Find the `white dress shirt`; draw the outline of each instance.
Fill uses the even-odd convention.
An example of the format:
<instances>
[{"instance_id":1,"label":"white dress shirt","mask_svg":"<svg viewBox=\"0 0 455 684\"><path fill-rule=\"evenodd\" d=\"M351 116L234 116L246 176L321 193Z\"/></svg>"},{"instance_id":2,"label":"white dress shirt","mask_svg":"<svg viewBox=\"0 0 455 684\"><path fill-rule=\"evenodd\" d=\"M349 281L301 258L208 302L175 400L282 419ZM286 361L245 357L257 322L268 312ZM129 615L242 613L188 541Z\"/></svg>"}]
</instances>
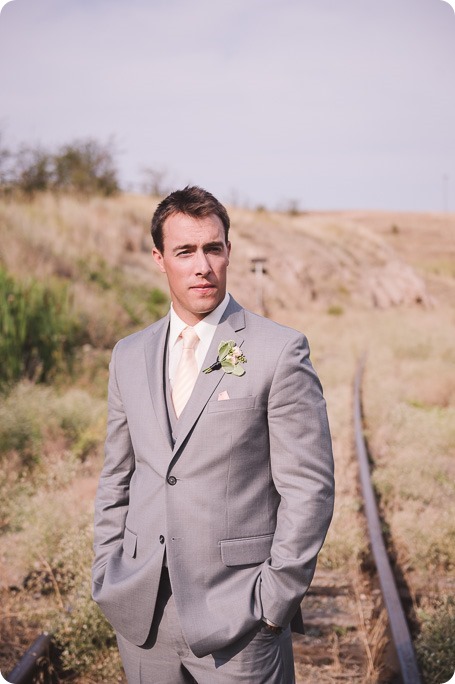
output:
<instances>
[{"instance_id":1,"label":"white dress shirt","mask_svg":"<svg viewBox=\"0 0 455 684\"><path fill-rule=\"evenodd\" d=\"M199 372L200 371L216 330L216 328L229 302L230 296L227 292L225 297L217 307L193 327L199 338L195 351L195 356ZM189 327L176 313L171 303L170 316L170 328L168 342L169 348L169 369L168 369L171 388L173 388L173 384L183 347L183 341L180 335L184 328ZM207 365L215 362L217 358L213 357Z\"/></svg>"}]
</instances>

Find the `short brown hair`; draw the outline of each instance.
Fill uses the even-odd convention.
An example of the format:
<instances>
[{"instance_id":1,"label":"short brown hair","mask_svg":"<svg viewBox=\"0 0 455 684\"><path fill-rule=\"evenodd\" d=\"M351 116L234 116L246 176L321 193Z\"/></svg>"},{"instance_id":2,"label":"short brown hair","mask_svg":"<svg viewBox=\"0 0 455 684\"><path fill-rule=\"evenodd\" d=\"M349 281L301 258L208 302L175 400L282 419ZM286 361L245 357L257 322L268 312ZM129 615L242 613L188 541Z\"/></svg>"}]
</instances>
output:
<instances>
[{"instance_id":1,"label":"short brown hair","mask_svg":"<svg viewBox=\"0 0 455 684\"><path fill-rule=\"evenodd\" d=\"M197 186L187 186L182 190L174 191L161 201L154 213L151 224L151 232L154 243L159 252L163 253L164 249L163 227L166 219L175 214L180 213L188 215L195 218L203 218L208 216L214 214L220 219L223 224L226 244L227 244L230 225L230 220L227 212L224 206L209 192Z\"/></svg>"}]
</instances>

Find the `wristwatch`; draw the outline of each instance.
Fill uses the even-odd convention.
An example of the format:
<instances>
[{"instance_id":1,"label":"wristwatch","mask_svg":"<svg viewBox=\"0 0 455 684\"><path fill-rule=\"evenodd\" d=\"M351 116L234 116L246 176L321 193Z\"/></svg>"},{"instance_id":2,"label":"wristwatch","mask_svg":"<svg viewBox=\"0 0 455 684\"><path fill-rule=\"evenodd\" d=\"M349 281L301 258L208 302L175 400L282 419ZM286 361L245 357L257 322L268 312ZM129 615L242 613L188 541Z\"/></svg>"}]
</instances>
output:
<instances>
[{"instance_id":1,"label":"wristwatch","mask_svg":"<svg viewBox=\"0 0 455 684\"><path fill-rule=\"evenodd\" d=\"M280 635L283 631L281 627L271 622L265 618L262 618L262 620L264 627L272 633L276 635Z\"/></svg>"}]
</instances>

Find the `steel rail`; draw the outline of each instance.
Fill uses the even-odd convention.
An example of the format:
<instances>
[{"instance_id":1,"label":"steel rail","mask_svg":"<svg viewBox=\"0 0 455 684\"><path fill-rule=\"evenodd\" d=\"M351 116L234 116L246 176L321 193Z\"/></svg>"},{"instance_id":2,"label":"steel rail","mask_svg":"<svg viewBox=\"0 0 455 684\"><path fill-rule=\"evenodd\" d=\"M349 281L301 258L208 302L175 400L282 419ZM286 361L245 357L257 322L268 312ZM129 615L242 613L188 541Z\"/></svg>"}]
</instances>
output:
<instances>
[{"instance_id":1,"label":"steel rail","mask_svg":"<svg viewBox=\"0 0 455 684\"><path fill-rule=\"evenodd\" d=\"M421 677L419 671L410 633L399 595L382 534L381 523L371 480L368 453L363 431L363 415L361 397L361 385L365 363L365 357L359 363L355 378L354 391L354 416L355 438L365 510L369 531L372 551L378 573L381 590L388 616L390 628L400 667L403 684L421 684Z\"/></svg>"},{"instance_id":2,"label":"steel rail","mask_svg":"<svg viewBox=\"0 0 455 684\"><path fill-rule=\"evenodd\" d=\"M33 682L33 678L39 666L39 661L44 658L48 663L50 660L50 655L51 635L47 633L43 633L37 638L25 653L20 660L6 678L6 681L11 684L29 684Z\"/></svg>"}]
</instances>

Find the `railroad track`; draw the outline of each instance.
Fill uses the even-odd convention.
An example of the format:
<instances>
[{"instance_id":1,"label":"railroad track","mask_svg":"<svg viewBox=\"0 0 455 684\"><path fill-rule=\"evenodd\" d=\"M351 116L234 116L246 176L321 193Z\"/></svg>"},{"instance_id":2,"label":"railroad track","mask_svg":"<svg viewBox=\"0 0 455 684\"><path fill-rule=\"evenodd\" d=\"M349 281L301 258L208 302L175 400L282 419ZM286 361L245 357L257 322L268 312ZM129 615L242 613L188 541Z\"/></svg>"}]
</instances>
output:
<instances>
[{"instance_id":1,"label":"railroad track","mask_svg":"<svg viewBox=\"0 0 455 684\"><path fill-rule=\"evenodd\" d=\"M361 388L364 360L358 364L354 385L354 432L364 510L370 538L371 564L365 569L358 568L355 576L348 577L344 574L318 568L313 582L303 604L307 636L294 636L297 684L327 684L340 681L358 684L399 681L403 684L420 684L421 680L406 618L382 534L382 527L371 479L367 445L364 438L362 415Z\"/></svg>"},{"instance_id":2,"label":"railroad track","mask_svg":"<svg viewBox=\"0 0 455 684\"><path fill-rule=\"evenodd\" d=\"M51 657L51 635L47 633L40 634L14 668L6 677L6 681L15 684L29 684L33 682L50 684L56 681L52 672Z\"/></svg>"},{"instance_id":3,"label":"railroad track","mask_svg":"<svg viewBox=\"0 0 455 684\"><path fill-rule=\"evenodd\" d=\"M376 630L376 639L383 651L384 635L388 629L396 656L397 668L402 684L422 684L406 619L381 530L381 522L371 481L367 446L364 438L362 420L361 386L364 364L363 360L358 366L354 386L354 430L365 516L367 520L372 555L376 568L375 572L362 573L361 568L355 576L349 578L345 574L319 568L304 603L306 636L294 635L294 645L297 684L323 684L343 681L352 684L363 684L376 681L377 656L370 642L372 633ZM54 681L49 657L50 635L40 635L6 679L14 684L28 684L35 681L50 683Z\"/></svg>"},{"instance_id":4,"label":"railroad track","mask_svg":"<svg viewBox=\"0 0 455 684\"><path fill-rule=\"evenodd\" d=\"M381 521L371 480L367 445L364 436L362 420L361 383L363 375L365 358L359 363L356 375L354 389L354 422L356 449L359 462L360 477L363 496L365 513L367 520L372 550L385 607L387 611L390 630L398 661L403 684L421 684L421 679L409 629L390 561L387 552L382 533Z\"/></svg>"}]
</instances>

